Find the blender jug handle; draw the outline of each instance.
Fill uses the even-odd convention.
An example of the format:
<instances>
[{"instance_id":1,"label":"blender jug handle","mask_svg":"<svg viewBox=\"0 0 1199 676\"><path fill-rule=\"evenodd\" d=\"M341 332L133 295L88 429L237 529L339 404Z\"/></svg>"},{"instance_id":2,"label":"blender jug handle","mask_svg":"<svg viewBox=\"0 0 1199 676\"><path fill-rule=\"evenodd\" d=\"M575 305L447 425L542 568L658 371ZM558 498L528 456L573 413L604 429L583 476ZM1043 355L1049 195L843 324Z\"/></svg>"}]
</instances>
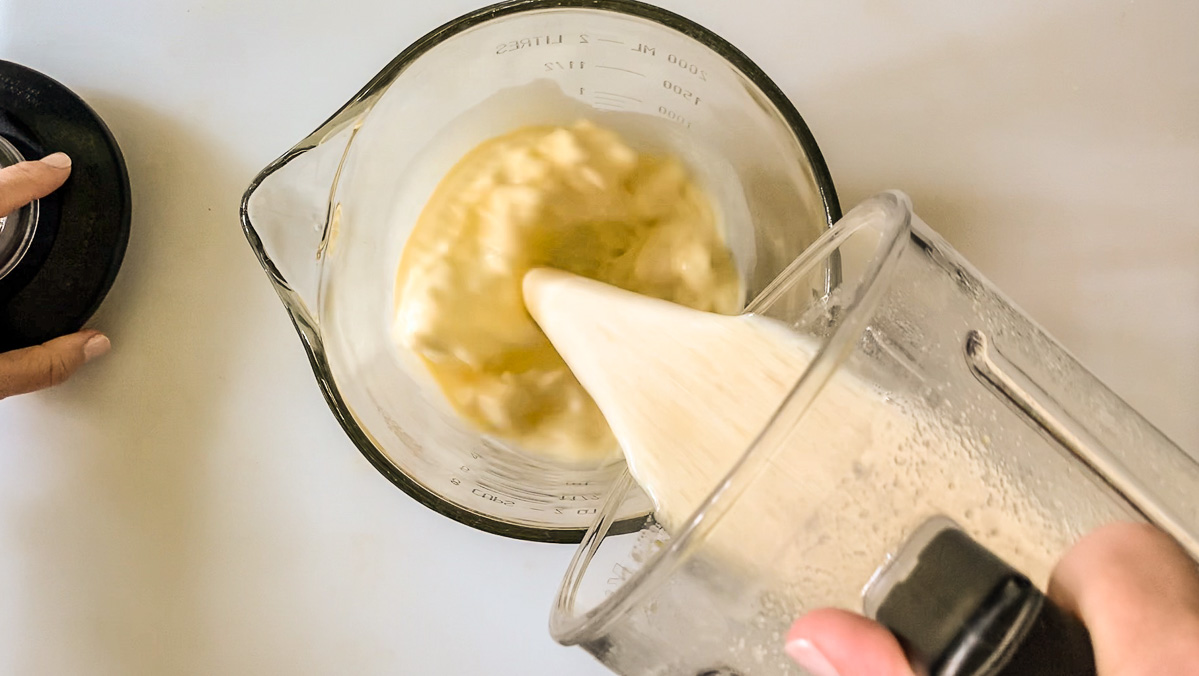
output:
<instances>
[{"instance_id":1,"label":"blender jug handle","mask_svg":"<svg viewBox=\"0 0 1199 676\"><path fill-rule=\"evenodd\" d=\"M970 330L965 339L965 354L968 365L980 382L1006 401L1030 424L1039 429L1073 457L1091 470L1149 521L1172 536L1195 558L1199 558L1199 504L1193 498L1194 487L1199 486L1199 465L1082 368L1078 367L1072 375L1096 396L1110 396L1106 405L1092 403L1090 409L1074 405L1072 411L1062 404L1070 398L1058 399L1020 366L1003 354L982 331ZM1102 414L1120 424L1103 433Z\"/></svg>"},{"instance_id":2,"label":"blender jug handle","mask_svg":"<svg viewBox=\"0 0 1199 676\"><path fill-rule=\"evenodd\" d=\"M937 516L920 527L902 548L872 579L864 593L865 611L897 636L916 672L933 676L1096 676L1096 667L1089 633L1079 620L1052 602L1025 577L974 540L947 518Z\"/></svg>"}]
</instances>

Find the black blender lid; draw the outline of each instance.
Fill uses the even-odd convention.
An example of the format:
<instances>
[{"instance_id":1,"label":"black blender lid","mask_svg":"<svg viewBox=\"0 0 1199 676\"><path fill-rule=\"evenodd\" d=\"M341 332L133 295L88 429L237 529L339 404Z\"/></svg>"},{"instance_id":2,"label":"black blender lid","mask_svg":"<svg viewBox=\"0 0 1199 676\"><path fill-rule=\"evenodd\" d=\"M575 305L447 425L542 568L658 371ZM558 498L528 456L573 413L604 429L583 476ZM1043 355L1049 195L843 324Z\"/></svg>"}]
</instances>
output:
<instances>
[{"instance_id":1,"label":"black blender lid","mask_svg":"<svg viewBox=\"0 0 1199 676\"><path fill-rule=\"evenodd\" d=\"M25 66L0 60L0 134L27 159L38 159L54 152L66 152L72 159L71 175L63 187L40 201L37 229L27 252L14 269L0 280L0 351L37 344L81 328L98 307L114 281L123 258L130 230L131 198L127 170L118 145L103 121L85 102L61 84Z\"/></svg>"}]
</instances>

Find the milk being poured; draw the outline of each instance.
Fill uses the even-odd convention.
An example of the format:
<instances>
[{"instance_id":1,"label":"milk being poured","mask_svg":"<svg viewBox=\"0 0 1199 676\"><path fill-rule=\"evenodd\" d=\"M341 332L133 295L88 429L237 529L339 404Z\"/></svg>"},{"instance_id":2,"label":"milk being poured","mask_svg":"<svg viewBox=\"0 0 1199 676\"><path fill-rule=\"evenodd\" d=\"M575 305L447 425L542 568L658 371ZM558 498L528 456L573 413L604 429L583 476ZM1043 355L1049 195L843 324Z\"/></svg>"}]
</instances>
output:
<instances>
[{"instance_id":1,"label":"milk being poured","mask_svg":"<svg viewBox=\"0 0 1199 676\"><path fill-rule=\"evenodd\" d=\"M655 518L670 532L676 534L761 433L814 359L817 344L777 321L754 315L724 316L700 312L557 271L535 270L524 279L527 308L601 409L623 450L633 476L656 504ZM963 441L843 368L834 373L799 422L786 429L777 448L803 451L774 453L751 490L737 497L739 507L728 514L714 547L741 565L769 568L815 585L823 575L854 575L867 580L872 570L844 570L843 565L863 565L853 548L863 538L884 536L870 531L871 523L899 510L969 515L968 527L1013 556L1011 562L1039 583L1047 579L1053 556L1035 543L1056 541L1027 531L1038 519L1015 503L990 500L996 478L988 468L964 463ZM926 493L930 473L943 472L952 467L946 490ZM885 490L862 493L863 475Z\"/></svg>"}]
</instances>

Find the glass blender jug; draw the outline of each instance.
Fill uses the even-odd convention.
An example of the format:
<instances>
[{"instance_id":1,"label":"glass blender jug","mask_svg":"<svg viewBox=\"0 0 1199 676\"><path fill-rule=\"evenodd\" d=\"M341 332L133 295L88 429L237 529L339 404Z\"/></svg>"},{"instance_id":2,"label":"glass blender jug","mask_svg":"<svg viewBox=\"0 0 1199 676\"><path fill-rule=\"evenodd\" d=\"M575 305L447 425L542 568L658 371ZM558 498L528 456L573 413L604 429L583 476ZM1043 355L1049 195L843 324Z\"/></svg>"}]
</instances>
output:
<instances>
[{"instance_id":1,"label":"glass blender jug","mask_svg":"<svg viewBox=\"0 0 1199 676\"><path fill-rule=\"evenodd\" d=\"M802 673L782 652L788 627L802 612L827 605L867 612L892 628L909 647L943 617L890 613L899 585L922 576L931 583L916 598L968 596L989 555L979 567L931 577L920 571L947 559L923 555L941 534L959 532L1043 589L1054 563L1081 535L1114 520L1148 521L1163 529L1199 559L1199 465L1091 375L919 219L902 193L884 193L853 209L752 302L746 311L773 318L819 349L761 433L685 523L669 534L650 516L636 533L618 534L611 528L633 479L623 476L577 552L554 607L550 630L561 643L580 645L618 674L754 675ZM1066 642L1051 641L1052 648L1035 656L1036 669L1003 673L1094 673L1056 670ZM984 670L934 673L998 673Z\"/></svg>"},{"instance_id":2,"label":"glass blender jug","mask_svg":"<svg viewBox=\"0 0 1199 676\"><path fill-rule=\"evenodd\" d=\"M403 244L434 187L457 160L482 141L530 124L570 124L583 117L616 131L639 152L669 153L681 159L709 194L721 218L748 299L756 295L841 215L827 169L804 122L777 87L739 51L707 30L669 12L628 0L520 0L477 10L431 32L406 49L328 121L269 166L252 182L241 209L244 232L291 316L327 402L350 438L379 471L423 504L468 525L507 536L543 541L578 542L622 472L623 462L596 467L563 466L477 433L456 417L420 364L400 354L389 332L394 310L393 280ZM616 508L616 530L637 528L651 503L636 491L626 491L624 503Z\"/></svg>"}]
</instances>

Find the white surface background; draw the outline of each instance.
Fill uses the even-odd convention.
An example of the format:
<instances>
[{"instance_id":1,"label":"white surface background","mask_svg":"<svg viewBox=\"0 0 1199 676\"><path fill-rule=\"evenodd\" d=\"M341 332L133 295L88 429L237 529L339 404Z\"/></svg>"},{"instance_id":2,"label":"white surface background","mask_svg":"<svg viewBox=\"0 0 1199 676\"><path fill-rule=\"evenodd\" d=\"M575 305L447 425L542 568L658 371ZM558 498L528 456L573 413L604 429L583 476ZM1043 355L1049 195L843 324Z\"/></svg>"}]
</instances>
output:
<instances>
[{"instance_id":1,"label":"white surface background","mask_svg":"<svg viewBox=\"0 0 1199 676\"><path fill-rule=\"evenodd\" d=\"M572 548L511 542L469 530L418 506L371 469L328 414L291 326L238 229L238 197L255 172L316 126L413 39L476 3L384 0L0 0L0 56L41 70L82 94L108 122L126 153L134 191L134 229L122 274L93 324L111 335L114 352L55 391L0 402L0 674L602 674L582 651L555 646L545 628L552 595ZM1199 450L1199 23L1199 3L1063 0L1036 3L870 2L662 0L663 4L716 30L755 59L791 96L824 149L845 207L882 188L907 189L919 213L1108 383L1185 448Z\"/></svg>"}]
</instances>

